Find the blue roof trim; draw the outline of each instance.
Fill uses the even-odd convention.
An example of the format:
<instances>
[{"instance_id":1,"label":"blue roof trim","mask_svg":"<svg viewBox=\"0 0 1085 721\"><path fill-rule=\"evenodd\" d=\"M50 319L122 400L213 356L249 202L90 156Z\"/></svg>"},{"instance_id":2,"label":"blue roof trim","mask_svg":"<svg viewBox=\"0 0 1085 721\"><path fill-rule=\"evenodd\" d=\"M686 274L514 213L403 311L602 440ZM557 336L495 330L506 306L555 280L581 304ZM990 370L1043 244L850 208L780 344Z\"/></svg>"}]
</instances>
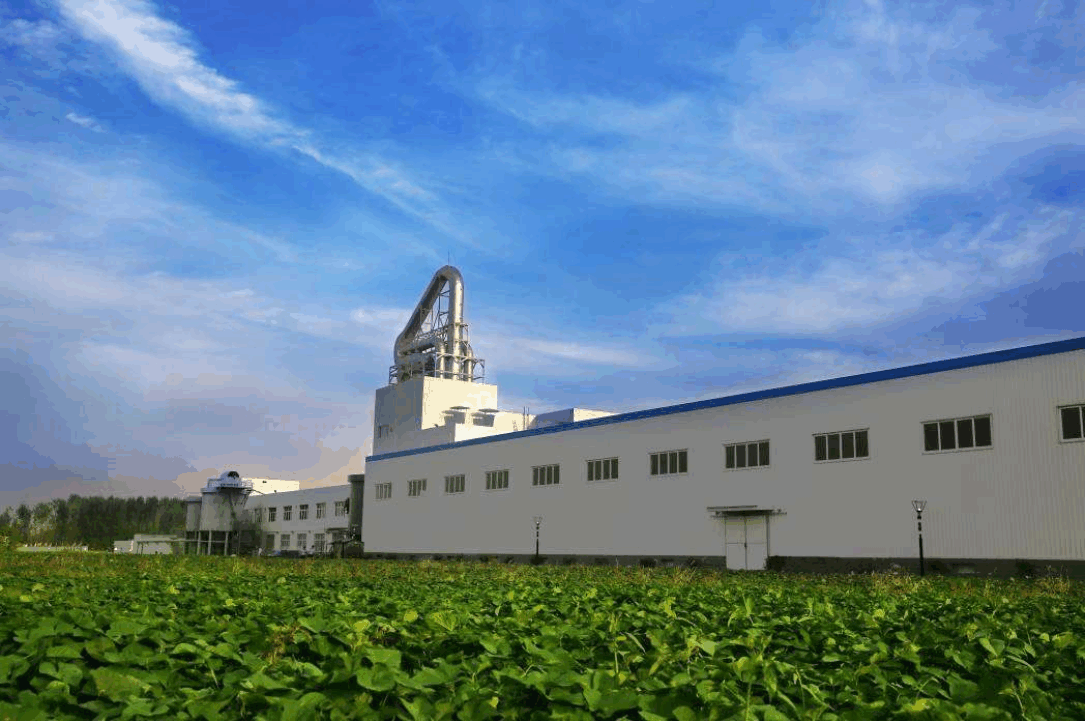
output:
<instances>
[{"instance_id":1,"label":"blue roof trim","mask_svg":"<svg viewBox=\"0 0 1085 721\"><path fill-rule=\"evenodd\" d=\"M1058 341L936 361L838 378L812 382L669 406L625 413L542 428L490 436L462 441L370 456L365 459L367 463L415 455L533 436L625 422L788 396L961 369L995 364L1085 349L1085 336Z\"/></svg>"}]
</instances>

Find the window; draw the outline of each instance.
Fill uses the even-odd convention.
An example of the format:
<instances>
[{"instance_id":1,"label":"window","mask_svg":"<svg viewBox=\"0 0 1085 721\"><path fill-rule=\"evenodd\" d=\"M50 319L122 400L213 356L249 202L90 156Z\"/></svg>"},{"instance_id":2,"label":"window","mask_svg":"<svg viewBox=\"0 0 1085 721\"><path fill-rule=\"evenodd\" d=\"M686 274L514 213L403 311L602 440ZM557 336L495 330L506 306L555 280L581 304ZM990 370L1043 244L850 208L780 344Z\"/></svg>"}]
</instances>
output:
<instances>
[{"instance_id":1,"label":"window","mask_svg":"<svg viewBox=\"0 0 1085 721\"><path fill-rule=\"evenodd\" d=\"M282 517L283 521L290 521L292 518L292 506L283 506L283 512Z\"/></svg>"},{"instance_id":2,"label":"window","mask_svg":"<svg viewBox=\"0 0 1085 721\"><path fill-rule=\"evenodd\" d=\"M347 509L345 501L336 501L334 507L334 513L336 517L344 516L347 515Z\"/></svg>"},{"instance_id":3,"label":"window","mask_svg":"<svg viewBox=\"0 0 1085 721\"><path fill-rule=\"evenodd\" d=\"M869 458L869 448L868 429L814 435L815 449L815 461L834 461Z\"/></svg>"},{"instance_id":4,"label":"window","mask_svg":"<svg viewBox=\"0 0 1085 721\"><path fill-rule=\"evenodd\" d=\"M927 422L923 424L924 452L936 452L960 449L965 450L975 448L990 447L992 444L991 417L990 415Z\"/></svg>"},{"instance_id":5,"label":"window","mask_svg":"<svg viewBox=\"0 0 1085 721\"><path fill-rule=\"evenodd\" d=\"M445 493L450 494L465 493L465 475L459 475L445 476Z\"/></svg>"},{"instance_id":6,"label":"window","mask_svg":"<svg viewBox=\"0 0 1085 721\"><path fill-rule=\"evenodd\" d=\"M306 520L308 517L308 512L309 508L308 504L303 504L299 506L298 520Z\"/></svg>"},{"instance_id":7,"label":"window","mask_svg":"<svg viewBox=\"0 0 1085 721\"><path fill-rule=\"evenodd\" d=\"M560 483L560 467L557 463L552 465L540 466L533 467L533 473L532 486L543 486L556 485Z\"/></svg>"},{"instance_id":8,"label":"window","mask_svg":"<svg viewBox=\"0 0 1085 721\"><path fill-rule=\"evenodd\" d=\"M659 475L663 475L682 474L687 473L687 450L676 450L672 451L660 452L650 454L650 474L654 476Z\"/></svg>"},{"instance_id":9,"label":"window","mask_svg":"<svg viewBox=\"0 0 1085 721\"><path fill-rule=\"evenodd\" d=\"M306 550L307 537L307 533L299 533L297 536L297 546L299 550Z\"/></svg>"},{"instance_id":10,"label":"window","mask_svg":"<svg viewBox=\"0 0 1085 721\"><path fill-rule=\"evenodd\" d=\"M268 510L268 522L272 522L276 521L276 517L277 511L276 507L269 507Z\"/></svg>"},{"instance_id":11,"label":"window","mask_svg":"<svg viewBox=\"0 0 1085 721\"><path fill-rule=\"evenodd\" d=\"M1066 441L1079 440L1085 439L1085 433L1083 433L1083 414L1085 414L1085 406L1079 405L1060 408L1060 412L1062 435L1062 440Z\"/></svg>"},{"instance_id":12,"label":"window","mask_svg":"<svg viewBox=\"0 0 1085 721\"><path fill-rule=\"evenodd\" d=\"M265 550L270 551L274 549L275 535L270 533L266 534L265 541Z\"/></svg>"},{"instance_id":13,"label":"window","mask_svg":"<svg viewBox=\"0 0 1085 721\"><path fill-rule=\"evenodd\" d=\"M768 439L763 441L729 444L725 444L725 469L738 469L768 466L770 446Z\"/></svg>"},{"instance_id":14,"label":"window","mask_svg":"<svg viewBox=\"0 0 1085 721\"><path fill-rule=\"evenodd\" d=\"M375 494L376 500L383 500L391 498L392 485L390 481L386 483L379 483L375 484ZM337 502L337 515L340 515L338 511L338 507L341 502Z\"/></svg>"},{"instance_id":15,"label":"window","mask_svg":"<svg viewBox=\"0 0 1085 721\"><path fill-rule=\"evenodd\" d=\"M611 458L607 459L587 460L587 481L618 480L618 458Z\"/></svg>"},{"instance_id":16,"label":"window","mask_svg":"<svg viewBox=\"0 0 1085 721\"><path fill-rule=\"evenodd\" d=\"M256 524L262 522L262 515L263 509L259 507L253 509L253 519Z\"/></svg>"},{"instance_id":17,"label":"window","mask_svg":"<svg viewBox=\"0 0 1085 721\"><path fill-rule=\"evenodd\" d=\"M417 497L422 495L426 489L426 479L418 479L416 480L410 480L408 484L408 497Z\"/></svg>"},{"instance_id":18,"label":"window","mask_svg":"<svg viewBox=\"0 0 1085 721\"><path fill-rule=\"evenodd\" d=\"M391 435L392 429L390 425L378 425L378 438L383 438Z\"/></svg>"},{"instance_id":19,"label":"window","mask_svg":"<svg viewBox=\"0 0 1085 721\"><path fill-rule=\"evenodd\" d=\"M325 550L325 534L321 533L316 533L318 534L314 534L314 540L313 538L314 545L313 549L315 553L323 553Z\"/></svg>"},{"instance_id":20,"label":"window","mask_svg":"<svg viewBox=\"0 0 1085 721\"><path fill-rule=\"evenodd\" d=\"M485 476L486 480L485 485L486 490L492 490L507 489L509 486L509 472L506 468L505 470L488 471Z\"/></svg>"},{"instance_id":21,"label":"window","mask_svg":"<svg viewBox=\"0 0 1085 721\"><path fill-rule=\"evenodd\" d=\"M317 520L326 517L326 502L316 503L316 509L315 511Z\"/></svg>"},{"instance_id":22,"label":"window","mask_svg":"<svg viewBox=\"0 0 1085 721\"><path fill-rule=\"evenodd\" d=\"M285 533L280 535L280 548L285 550L290 548L290 533Z\"/></svg>"}]
</instances>

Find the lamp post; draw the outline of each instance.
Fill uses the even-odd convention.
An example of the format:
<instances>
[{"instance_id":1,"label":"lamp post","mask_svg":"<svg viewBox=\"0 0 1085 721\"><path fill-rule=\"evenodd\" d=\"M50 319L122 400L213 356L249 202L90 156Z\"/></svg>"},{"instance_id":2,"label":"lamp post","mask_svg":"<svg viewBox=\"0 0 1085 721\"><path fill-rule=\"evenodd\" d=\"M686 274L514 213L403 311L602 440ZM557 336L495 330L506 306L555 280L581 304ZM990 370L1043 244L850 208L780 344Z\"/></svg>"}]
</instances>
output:
<instances>
[{"instance_id":1,"label":"lamp post","mask_svg":"<svg viewBox=\"0 0 1085 721\"><path fill-rule=\"evenodd\" d=\"M533 520L535 527L535 561L538 562L539 556L539 547L540 529L542 518L541 516L534 516Z\"/></svg>"},{"instance_id":2,"label":"lamp post","mask_svg":"<svg viewBox=\"0 0 1085 721\"><path fill-rule=\"evenodd\" d=\"M926 505L926 500L913 500L912 504L917 515L919 550L920 572L921 577L925 575L922 528L922 513Z\"/></svg>"}]
</instances>

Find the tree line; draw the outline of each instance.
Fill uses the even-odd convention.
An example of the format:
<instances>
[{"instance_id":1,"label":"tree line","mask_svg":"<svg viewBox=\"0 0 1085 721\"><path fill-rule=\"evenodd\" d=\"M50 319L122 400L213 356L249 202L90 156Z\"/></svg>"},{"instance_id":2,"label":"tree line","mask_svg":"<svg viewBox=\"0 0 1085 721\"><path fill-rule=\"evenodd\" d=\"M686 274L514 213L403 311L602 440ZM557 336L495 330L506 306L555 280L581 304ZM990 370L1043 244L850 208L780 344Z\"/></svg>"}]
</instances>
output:
<instances>
[{"instance_id":1,"label":"tree line","mask_svg":"<svg viewBox=\"0 0 1085 721\"><path fill-rule=\"evenodd\" d=\"M67 498L41 502L33 506L22 504L15 509L7 508L0 515L0 536L6 536L16 543L63 546L76 545L95 549L112 550L114 540L130 539L135 534L172 534L183 535L185 523L185 503L182 499L165 497L84 497L74 494Z\"/></svg>"}]
</instances>

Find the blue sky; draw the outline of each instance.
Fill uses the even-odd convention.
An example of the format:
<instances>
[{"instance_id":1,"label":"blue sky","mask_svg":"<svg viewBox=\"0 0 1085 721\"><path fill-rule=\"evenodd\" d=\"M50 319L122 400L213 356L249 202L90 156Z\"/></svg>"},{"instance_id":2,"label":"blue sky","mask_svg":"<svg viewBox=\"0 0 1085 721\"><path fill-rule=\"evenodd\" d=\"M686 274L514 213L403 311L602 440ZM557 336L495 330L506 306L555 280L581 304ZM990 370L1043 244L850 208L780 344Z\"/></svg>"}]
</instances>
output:
<instances>
[{"instance_id":1,"label":"blue sky","mask_svg":"<svg viewBox=\"0 0 1085 721\"><path fill-rule=\"evenodd\" d=\"M386 383L392 344L434 271L449 260L463 271L472 342L506 408L632 410L1085 334L1083 86L1081 6L1058 0L1017 4L777 3L630 2L410 3L159 3L123 0L0 2L0 506L72 493L177 494L230 464L248 476L296 477L308 484L343 483L370 451L373 391Z\"/></svg>"}]
</instances>

